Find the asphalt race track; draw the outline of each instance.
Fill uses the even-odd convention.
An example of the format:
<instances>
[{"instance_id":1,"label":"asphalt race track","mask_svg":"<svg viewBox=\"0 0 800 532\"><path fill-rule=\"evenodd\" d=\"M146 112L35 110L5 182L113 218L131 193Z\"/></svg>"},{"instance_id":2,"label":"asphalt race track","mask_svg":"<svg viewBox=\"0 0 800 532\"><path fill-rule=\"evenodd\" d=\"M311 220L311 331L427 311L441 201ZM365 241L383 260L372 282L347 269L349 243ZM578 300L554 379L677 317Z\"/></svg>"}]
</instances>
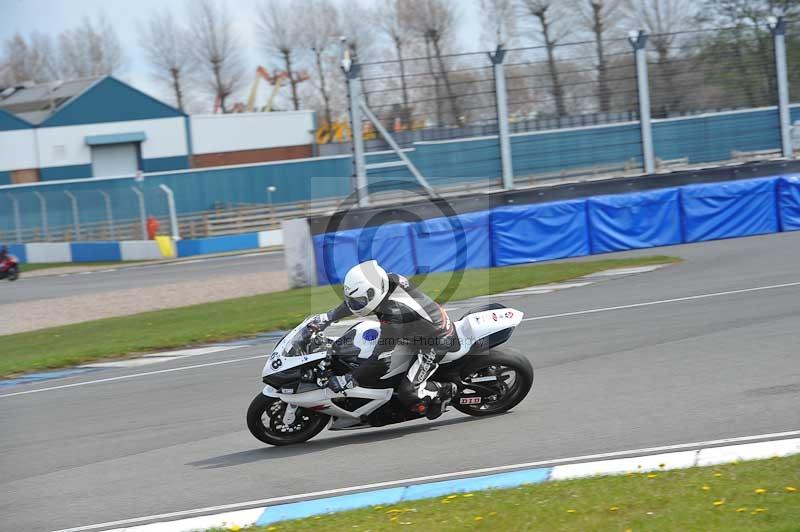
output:
<instances>
[{"instance_id":1,"label":"asphalt race track","mask_svg":"<svg viewBox=\"0 0 800 532\"><path fill-rule=\"evenodd\" d=\"M217 276L286 270L283 254L279 252L259 252L250 254L191 259L162 264L129 265L117 269L112 266L107 270L101 270L83 274L50 275L26 278L24 272L19 281L12 283L5 282L0 293L2 304L51 298L96 293L126 289L166 285L189 281L208 279Z\"/></svg>"},{"instance_id":2,"label":"asphalt race track","mask_svg":"<svg viewBox=\"0 0 800 532\"><path fill-rule=\"evenodd\" d=\"M655 251L681 256L686 262L649 273L633 275L543 295L509 297L504 302L526 312L526 317L510 343L529 354L537 371L534 392L511 414L477 420L452 411L437 422L419 422L374 430L323 434L305 445L270 449L251 437L243 422L248 403L260 389L261 354L270 346L248 347L132 369L112 369L72 378L0 389L0 530L47 531L216 505L471 469L631 449L800 429L800 236L798 232L667 248ZM134 374L138 377L18 394L29 391Z\"/></svg>"}]
</instances>

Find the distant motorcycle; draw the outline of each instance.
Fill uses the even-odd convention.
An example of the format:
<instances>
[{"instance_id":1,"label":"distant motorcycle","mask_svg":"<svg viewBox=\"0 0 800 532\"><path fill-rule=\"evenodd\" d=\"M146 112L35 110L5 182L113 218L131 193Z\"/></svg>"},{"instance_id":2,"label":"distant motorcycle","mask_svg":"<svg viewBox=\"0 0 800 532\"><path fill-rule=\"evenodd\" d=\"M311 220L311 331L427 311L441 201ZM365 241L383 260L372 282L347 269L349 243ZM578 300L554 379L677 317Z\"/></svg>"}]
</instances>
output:
<instances>
[{"instance_id":1,"label":"distant motorcycle","mask_svg":"<svg viewBox=\"0 0 800 532\"><path fill-rule=\"evenodd\" d=\"M360 362L359 354L371 353L375 346L374 338L380 325L377 321L367 320L355 324L337 340L309 331L306 319L280 340L267 360L262 372L262 380L266 386L252 401L247 412L247 425L253 436L265 443L278 446L303 442L315 436L327 426L332 430L355 429L376 427L418 419L425 416L403 408L394 390L405 377L416 354L409 346L399 345L392 351L390 368L382 378L387 383L383 389L355 387L336 394L326 386L330 376L350 373ZM482 416L506 412L521 402L533 386L533 369L527 357L511 349L497 347L507 341L523 316L522 312L495 303L470 311L454 324L461 344L458 351L447 353L433 378L438 381L455 383L458 389L451 405L458 411L473 416Z\"/></svg>"},{"instance_id":2,"label":"distant motorcycle","mask_svg":"<svg viewBox=\"0 0 800 532\"><path fill-rule=\"evenodd\" d=\"M0 280L5 279L11 281L16 281L19 277L19 260L13 255L8 254L0 263Z\"/></svg>"}]
</instances>

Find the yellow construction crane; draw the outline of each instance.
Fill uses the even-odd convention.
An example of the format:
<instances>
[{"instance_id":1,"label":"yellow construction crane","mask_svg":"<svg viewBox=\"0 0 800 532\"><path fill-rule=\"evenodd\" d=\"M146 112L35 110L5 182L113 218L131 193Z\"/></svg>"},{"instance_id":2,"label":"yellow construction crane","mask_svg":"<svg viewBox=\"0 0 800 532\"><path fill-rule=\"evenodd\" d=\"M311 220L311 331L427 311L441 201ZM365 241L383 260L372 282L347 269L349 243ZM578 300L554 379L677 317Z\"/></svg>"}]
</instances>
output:
<instances>
[{"instance_id":1,"label":"yellow construction crane","mask_svg":"<svg viewBox=\"0 0 800 532\"><path fill-rule=\"evenodd\" d=\"M235 103L232 107L232 113L254 112L256 111L263 112L272 112L274 102L279 90L285 81L289 79L288 73L284 71L280 71L271 76L264 66L259 65L256 70L256 74L252 84L246 104L239 102ZM266 104L259 109L256 109L256 102L259 86L262 79L272 86L272 90L269 96ZM304 72L295 72L294 77L296 83L308 80L310 76ZM214 112L217 113L220 109L219 102L215 102Z\"/></svg>"}]
</instances>

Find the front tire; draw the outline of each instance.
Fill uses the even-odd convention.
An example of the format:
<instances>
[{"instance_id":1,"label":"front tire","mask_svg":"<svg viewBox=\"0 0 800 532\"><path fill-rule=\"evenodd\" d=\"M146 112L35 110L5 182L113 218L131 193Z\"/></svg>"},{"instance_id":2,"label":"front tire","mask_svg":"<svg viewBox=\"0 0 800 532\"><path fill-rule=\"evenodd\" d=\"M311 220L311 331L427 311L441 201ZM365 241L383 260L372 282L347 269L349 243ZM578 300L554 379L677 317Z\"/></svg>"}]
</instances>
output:
<instances>
[{"instance_id":1,"label":"front tire","mask_svg":"<svg viewBox=\"0 0 800 532\"><path fill-rule=\"evenodd\" d=\"M19 278L19 268L17 266L11 267L8 272L8 280L13 282Z\"/></svg>"},{"instance_id":2,"label":"front tire","mask_svg":"<svg viewBox=\"0 0 800 532\"><path fill-rule=\"evenodd\" d=\"M512 409L525 398L533 386L534 372L530 361L518 351L505 347L492 349L486 352L471 356L471 360L464 364L460 369L459 393L454 400L453 407L460 412L474 416L484 416L502 413ZM470 388L470 381L477 379L490 379L474 383L481 386L481 402L476 404L460 404L461 399L480 396L475 388ZM497 390L495 395L487 395L487 389Z\"/></svg>"},{"instance_id":3,"label":"front tire","mask_svg":"<svg viewBox=\"0 0 800 532\"><path fill-rule=\"evenodd\" d=\"M283 424L283 416L287 405L277 398L269 397L259 393L252 401L247 412L247 424L251 434L259 440L270 445L281 446L305 442L315 436L324 429L327 424L329 416L301 408L297 409L294 423L288 426Z\"/></svg>"}]
</instances>

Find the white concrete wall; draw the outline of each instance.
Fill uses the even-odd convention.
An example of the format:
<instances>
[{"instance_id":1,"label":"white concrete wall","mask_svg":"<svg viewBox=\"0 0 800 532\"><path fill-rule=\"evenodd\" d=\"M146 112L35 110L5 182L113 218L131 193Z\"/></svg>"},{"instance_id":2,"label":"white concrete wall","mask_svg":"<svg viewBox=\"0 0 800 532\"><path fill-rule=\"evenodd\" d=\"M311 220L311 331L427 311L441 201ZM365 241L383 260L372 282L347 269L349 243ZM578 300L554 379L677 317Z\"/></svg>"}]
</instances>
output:
<instances>
[{"instance_id":1,"label":"white concrete wall","mask_svg":"<svg viewBox=\"0 0 800 532\"><path fill-rule=\"evenodd\" d=\"M48 167L91 164L91 151L85 140L87 136L117 134L144 131L147 139L141 143L142 158L147 159L178 156L184 156L188 154L184 120L181 116L172 118L89 124L71 126L39 128L35 130L39 145L40 167Z\"/></svg>"},{"instance_id":2,"label":"white concrete wall","mask_svg":"<svg viewBox=\"0 0 800 532\"><path fill-rule=\"evenodd\" d=\"M27 262L32 263L47 263L72 262L72 258L71 247L69 243L31 243L26 245Z\"/></svg>"},{"instance_id":3,"label":"white concrete wall","mask_svg":"<svg viewBox=\"0 0 800 532\"><path fill-rule=\"evenodd\" d=\"M258 234L259 248L270 247L283 246L283 234L282 230L272 230L270 231L260 231Z\"/></svg>"},{"instance_id":4,"label":"white concrete wall","mask_svg":"<svg viewBox=\"0 0 800 532\"><path fill-rule=\"evenodd\" d=\"M156 260L164 259L158 245L155 241L145 240L140 241L119 241L121 256L123 261Z\"/></svg>"},{"instance_id":5,"label":"white concrete wall","mask_svg":"<svg viewBox=\"0 0 800 532\"><path fill-rule=\"evenodd\" d=\"M4 131L0 132L0 171L6 171L37 168L36 153L35 134L33 129L22 129L20 130Z\"/></svg>"},{"instance_id":6,"label":"white concrete wall","mask_svg":"<svg viewBox=\"0 0 800 532\"><path fill-rule=\"evenodd\" d=\"M227 152L312 144L313 139L314 119L314 111L287 111L283 112L195 115L190 117L193 151L197 154Z\"/></svg>"}]
</instances>

